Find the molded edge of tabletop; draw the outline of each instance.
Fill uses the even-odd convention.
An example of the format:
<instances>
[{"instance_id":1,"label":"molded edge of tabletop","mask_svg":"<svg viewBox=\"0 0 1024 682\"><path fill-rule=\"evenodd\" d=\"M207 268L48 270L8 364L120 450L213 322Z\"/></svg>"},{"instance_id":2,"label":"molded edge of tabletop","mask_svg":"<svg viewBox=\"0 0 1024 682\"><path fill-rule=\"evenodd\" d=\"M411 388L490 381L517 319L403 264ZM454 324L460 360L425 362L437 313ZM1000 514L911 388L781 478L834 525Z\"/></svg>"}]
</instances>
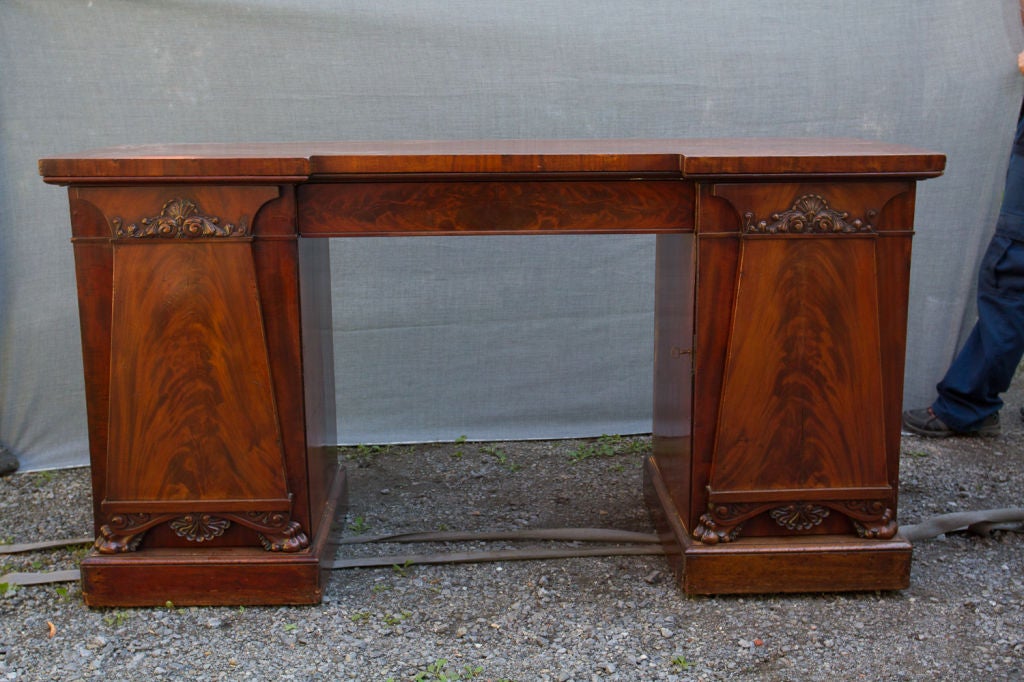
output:
<instances>
[{"instance_id":1,"label":"molded edge of tabletop","mask_svg":"<svg viewBox=\"0 0 1024 682\"><path fill-rule=\"evenodd\" d=\"M710 177L829 174L936 176L944 172L945 155L907 146L848 139L792 138L726 138L718 139L666 140L635 139L609 140L468 140L222 144L183 144L120 146L39 160L39 171L47 182L64 185L88 182L207 179L301 182L312 177L367 174L615 173L670 174L693 178Z\"/></svg>"},{"instance_id":2,"label":"molded edge of tabletop","mask_svg":"<svg viewBox=\"0 0 1024 682\"><path fill-rule=\"evenodd\" d=\"M684 141L682 168L684 176L696 178L704 177L782 175L898 175L923 178L940 176L945 171L946 158L944 154L899 144L843 138L724 138Z\"/></svg>"}]
</instances>

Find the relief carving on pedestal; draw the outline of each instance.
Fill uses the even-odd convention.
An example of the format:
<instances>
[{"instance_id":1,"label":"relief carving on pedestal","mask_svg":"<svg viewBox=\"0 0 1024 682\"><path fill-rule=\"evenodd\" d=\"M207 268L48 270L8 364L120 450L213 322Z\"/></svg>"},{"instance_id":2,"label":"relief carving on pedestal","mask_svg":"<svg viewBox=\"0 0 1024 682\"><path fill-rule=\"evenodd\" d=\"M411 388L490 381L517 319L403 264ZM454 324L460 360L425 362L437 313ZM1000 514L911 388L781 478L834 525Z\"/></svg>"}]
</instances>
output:
<instances>
[{"instance_id":1,"label":"relief carving on pedestal","mask_svg":"<svg viewBox=\"0 0 1024 682\"><path fill-rule=\"evenodd\" d=\"M123 513L111 515L109 523L102 525L93 547L101 554L113 554L136 551L147 530L166 522L177 536L196 543L207 542L222 535L234 521L256 532L265 551L288 553L300 551L309 546L308 537L298 522L291 520L289 513L281 511L253 512L189 513L183 515L179 513L150 514L146 513Z\"/></svg>"},{"instance_id":2,"label":"relief carving on pedestal","mask_svg":"<svg viewBox=\"0 0 1024 682\"><path fill-rule=\"evenodd\" d=\"M114 237L149 238L200 238L223 237L248 237L248 228L244 219L237 225L229 223L222 226L220 218L203 214L195 202L184 198L174 198L164 203L159 215L142 219L138 222L125 225L121 217L115 217L111 219Z\"/></svg>"},{"instance_id":3,"label":"relief carving on pedestal","mask_svg":"<svg viewBox=\"0 0 1024 682\"><path fill-rule=\"evenodd\" d=\"M144 513L128 513L124 514L115 514L110 517L109 523L101 526L93 547L102 554L114 554L135 551L147 530L166 519L166 515L162 515L155 518L150 514Z\"/></svg>"},{"instance_id":4,"label":"relief carving on pedestal","mask_svg":"<svg viewBox=\"0 0 1024 682\"><path fill-rule=\"evenodd\" d=\"M169 525L178 536L193 542L202 542L211 540L222 535L231 525L230 521L207 514L188 514L170 521Z\"/></svg>"},{"instance_id":5,"label":"relief carving on pedestal","mask_svg":"<svg viewBox=\"0 0 1024 682\"><path fill-rule=\"evenodd\" d=\"M852 520L859 536L865 538L889 539L895 536L898 530L893 511L880 500L851 500L837 503L837 510L846 515Z\"/></svg>"},{"instance_id":6,"label":"relief carving on pedestal","mask_svg":"<svg viewBox=\"0 0 1024 682\"><path fill-rule=\"evenodd\" d=\"M790 209L772 214L769 220L757 221L753 211L744 211L744 232L752 234L833 234L872 233L876 230L870 222L878 215L876 210L867 210L866 220L860 218L849 220L849 213L832 209L825 198L816 194L806 194L797 199Z\"/></svg>"},{"instance_id":7,"label":"relief carving on pedestal","mask_svg":"<svg viewBox=\"0 0 1024 682\"><path fill-rule=\"evenodd\" d=\"M717 544L721 542L731 542L737 538L742 528L743 522L768 508L770 505L751 503L743 503L721 504L709 503L708 512L702 515L697 526L693 531L693 537L706 544Z\"/></svg>"},{"instance_id":8,"label":"relief carving on pedestal","mask_svg":"<svg viewBox=\"0 0 1024 682\"><path fill-rule=\"evenodd\" d=\"M239 514L223 514L227 517L257 532L264 547L267 551L294 552L307 548L310 541L298 522L292 521L288 512L277 512L247 512Z\"/></svg>"},{"instance_id":9,"label":"relief carving on pedestal","mask_svg":"<svg viewBox=\"0 0 1024 682\"><path fill-rule=\"evenodd\" d=\"M789 530L809 530L814 527L821 524L823 520L829 516L830 512L828 508L808 503L796 503L771 510L770 516L780 526Z\"/></svg>"},{"instance_id":10,"label":"relief carving on pedestal","mask_svg":"<svg viewBox=\"0 0 1024 682\"><path fill-rule=\"evenodd\" d=\"M707 512L702 515L692 533L694 538L705 544L715 544L734 541L739 535L745 522L766 511L780 527L797 532L808 531L819 525L835 510L849 518L860 538L889 539L895 536L898 529L893 512L882 500L831 500L818 503L798 502L781 505L777 502L759 503L709 503Z\"/></svg>"}]
</instances>

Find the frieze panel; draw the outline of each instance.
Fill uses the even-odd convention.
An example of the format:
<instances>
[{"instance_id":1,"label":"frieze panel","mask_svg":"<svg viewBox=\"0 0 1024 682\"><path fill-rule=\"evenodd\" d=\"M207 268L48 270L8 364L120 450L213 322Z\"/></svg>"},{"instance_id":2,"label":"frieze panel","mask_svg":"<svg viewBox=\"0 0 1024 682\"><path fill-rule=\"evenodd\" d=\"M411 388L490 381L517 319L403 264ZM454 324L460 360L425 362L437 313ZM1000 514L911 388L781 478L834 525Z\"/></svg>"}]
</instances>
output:
<instances>
[{"instance_id":1,"label":"frieze panel","mask_svg":"<svg viewBox=\"0 0 1024 682\"><path fill-rule=\"evenodd\" d=\"M850 213L831 208L828 201L822 196L817 194L806 194L797 199L790 209L770 215L770 220L757 220L754 211L744 211L744 232L751 234L833 234L874 233L875 229L871 222L877 215L877 211L872 209L867 211L864 219L860 218L850 219Z\"/></svg>"},{"instance_id":2,"label":"frieze panel","mask_svg":"<svg viewBox=\"0 0 1024 682\"><path fill-rule=\"evenodd\" d=\"M166 202L157 216L142 218L139 222L126 225L121 217L111 218L114 236L120 238L164 238L168 239L246 237L250 233L244 217L237 225L229 223L222 225L219 217L203 214L198 205L194 201L184 198L175 198Z\"/></svg>"}]
</instances>

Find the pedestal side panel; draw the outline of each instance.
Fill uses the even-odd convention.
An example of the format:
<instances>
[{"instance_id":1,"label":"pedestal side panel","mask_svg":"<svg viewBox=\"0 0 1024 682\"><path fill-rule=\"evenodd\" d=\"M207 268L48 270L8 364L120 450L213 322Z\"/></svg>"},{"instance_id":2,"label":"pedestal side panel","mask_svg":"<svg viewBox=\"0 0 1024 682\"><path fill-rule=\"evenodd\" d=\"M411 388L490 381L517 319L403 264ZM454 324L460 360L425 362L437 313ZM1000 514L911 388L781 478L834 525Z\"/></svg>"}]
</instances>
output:
<instances>
[{"instance_id":1,"label":"pedestal side panel","mask_svg":"<svg viewBox=\"0 0 1024 682\"><path fill-rule=\"evenodd\" d=\"M722 501L729 492L746 501L765 500L764 494L779 499L820 499L822 495L841 498L887 496L888 479L884 454L882 386L874 236L823 237L751 237L743 240L737 291L716 440L711 495Z\"/></svg>"},{"instance_id":2,"label":"pedestal side panel","mask_svg":"<svg viewBox=\"0 0 1024 682\"><path fill-rule=\"evenodd\" d=\"M692 457L693 349L695 255L695 240L692 234L658 235L656 250L654 351L653 452L662 476L673 498L675 509L686 510L690 505Z\"/></svg>"},{"instance_id":3,"label":"pedestal side panel","mask_svg":"<svg viewBox=\"0 0 1024 682\"><path fill-rule=\"evenodd\" d=\"M162 511L234 510L286 510L290 508L278 425L250 245L249 241L122 244L115 245L110 406L110 436L105 507L112 511L120 507L132 511L146 508L138 503L159 502Z\"/></svg>"}]
</instances>

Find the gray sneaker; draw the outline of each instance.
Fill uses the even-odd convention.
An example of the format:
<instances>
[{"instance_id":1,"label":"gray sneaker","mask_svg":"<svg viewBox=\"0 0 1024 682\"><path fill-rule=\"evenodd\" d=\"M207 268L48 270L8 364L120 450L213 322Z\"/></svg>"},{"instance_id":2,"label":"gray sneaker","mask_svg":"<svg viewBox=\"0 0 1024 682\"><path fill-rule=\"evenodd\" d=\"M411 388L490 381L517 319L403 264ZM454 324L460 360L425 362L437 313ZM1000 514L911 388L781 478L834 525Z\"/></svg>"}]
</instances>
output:
<instances>
[{"instance_id":1,"label":"gray sneaker","mask_svg":"<svg viewBox=\"0 0 1024 682\"><path fill-rule=\"evenodd\" d=\"M956 431L947 425L929 408L904 411L902 417L902 424L905 431L920 436L934 438L943 438L953 436L974 436L991 437L998 436L1001 430L998 412L992 415L984 420L978 428L970 431Z\"/></svg>"}]
</instances>

